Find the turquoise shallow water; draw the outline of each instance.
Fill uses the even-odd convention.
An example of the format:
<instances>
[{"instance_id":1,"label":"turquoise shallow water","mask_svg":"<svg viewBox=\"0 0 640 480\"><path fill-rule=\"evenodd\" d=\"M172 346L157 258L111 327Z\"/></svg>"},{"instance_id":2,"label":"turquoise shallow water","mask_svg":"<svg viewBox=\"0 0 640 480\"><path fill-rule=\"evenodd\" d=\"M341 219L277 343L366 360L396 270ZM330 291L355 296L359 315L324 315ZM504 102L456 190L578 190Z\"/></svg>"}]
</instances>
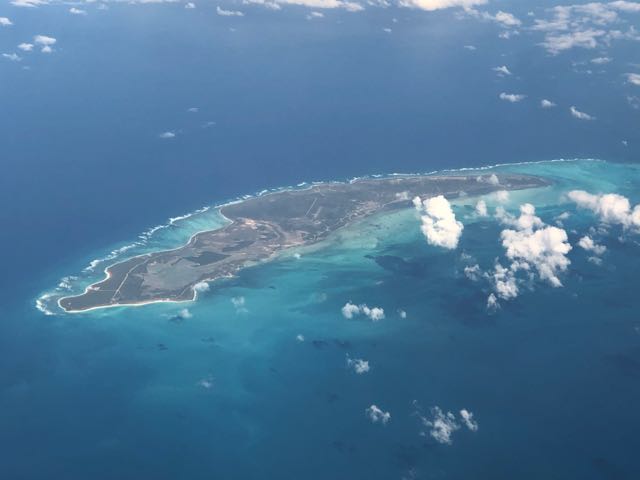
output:
<instances>
[{"instance_id":1,"label":"turquoise shallow water","mask_svg":"<svg viewBox=\"0 0 640 480\"><path fill-rule=\"evenodd\" d=\"M3 379L1 410L14 412L3 420L4 461L12 478L37 478L45 469L55 478L272 478L293 479L490 478L495 479L638 478L640 470L635 459L640 391L640 323L635 292L638 279L640 236L613 226L595 236L608 249L597 266L575 243L598 222L593 213L578 209L565 198L569 189L620 193L640 203L640 166L592 161L576 161L504 166L494 169L543 175L555 180L552 187L512 193L505 207L514 214L521 203L532 202L541 218L551 225L563 211L571 214L563 223L573 247L568 271L561 274L562 289L535 281L493 314L485 309L490 283L469 281L462 270L473 261L486 271L504 254L498 237L503 227L494 218L478 218L473 212L477 197L453 201L456 217L466 225L457 250L447 251L427 245L419 230L419 221L412 209L370 219L337 233L326 243L242 272L240 276L201 296L197 302L99 310L85 314L47 316L26 305L12 315L24 318L36 352L14 364L12 377ZM224 222L213 208L159 229L119 256L175 246L197 231ZM472 411L480 427L474 432L460 424L449 445L437 442L419 419L437 405L446 412ZM362 316L347 321L340 313L346 301L383 307L387 316L375 323ZM72 292L100 276L101 264L69 280ZM364 411L373 403L392 416L388 424L373 423ZM347 366L347 358L368 359L371 370L359 375ZM192 315L177 322L175 316L185 306ZM101 259L129 241L91 257ZM493 196L486 197L490 212L498 203ZM78 259L79 271L92 259Z\"/></svg>"}]
</instances>

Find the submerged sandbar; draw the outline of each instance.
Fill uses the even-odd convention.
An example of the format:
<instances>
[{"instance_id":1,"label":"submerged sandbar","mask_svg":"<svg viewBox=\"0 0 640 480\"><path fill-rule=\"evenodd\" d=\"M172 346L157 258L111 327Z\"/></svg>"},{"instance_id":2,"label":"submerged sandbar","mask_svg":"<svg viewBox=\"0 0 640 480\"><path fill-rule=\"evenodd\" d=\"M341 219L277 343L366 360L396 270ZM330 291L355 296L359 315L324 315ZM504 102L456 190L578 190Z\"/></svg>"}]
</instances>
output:
<instances>
[{"instance_id":1,"label":"submerged sandbar","mask_svg":"<svg viewBox=\"0 0 640 480\"><path fill-rule=\"evenodd\" d=\"M540 187L550 183L541 177L516 174L499 174L497 183L486 176L400 176L376 179L363 179L348 183L322 183L303 190L286 190L248 199L241 202L222 207L221 212L230 222L219 229L197 233L183 246L173 250L157 252L131 258L107 267L105 279L91 285L80 295L61 298L57 304L67 312L79 312L99 308L122 305L137 305L155 302L193 300L196 295L195 287L198 283L232 276L242 268L271 258L285 249L320 242L337 229L378 212L411 206L411 199L417 195L422 197L440 195L452 198L461 194L480 195L503 189L512 190Z\"/></svg>"}]
</instances>

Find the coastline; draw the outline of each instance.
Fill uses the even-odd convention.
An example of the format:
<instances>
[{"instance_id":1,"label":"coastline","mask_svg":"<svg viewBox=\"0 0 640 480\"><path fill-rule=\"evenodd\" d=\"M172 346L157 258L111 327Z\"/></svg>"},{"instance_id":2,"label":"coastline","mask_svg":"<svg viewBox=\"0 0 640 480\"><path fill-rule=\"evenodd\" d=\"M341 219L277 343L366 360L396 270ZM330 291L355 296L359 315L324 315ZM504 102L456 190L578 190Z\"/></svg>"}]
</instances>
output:
<instances>
[{"instance_id":1,"label":"coastline","mask_svg":"<svg viewBox=\"0 0 640 480\"><path fill-rule=\"evenodd\" d=\"M160 295L156 298L125 299L69 308L69 302L83 296L91 296L113 277L112 270L134 259L139 260L124 277L113 295L118 296L130 273L156 256L161 255L170 255L190 247L194 247L202 237L222 232L237 225L242 215L225 215L226 210L241 210L248 205L269 203L276 196L304 197L305 193L342 192L349 188L377 190L381 187L385 186L419 182L438 185L438 182L466 182L473 188L485 189L478 194L486 193L500 189L510 189L533 188L548 185L548 180L541 177L535 178L535 184L521 186L508 184L497 186L492 186L474 176L456 174L457 172L484 171L496 167L483 167L476 169L466 169L448 173L408 174L371 175L364 177L358 177L345 181L340 181L301 183L294 187L286 187L261 191L257 196L245 196L224 203L216 207L206 207L199 209L193 213L170 219L170 226L177 221L187 219L199 213L214 211L226 223L213 229L203 229L192 233L186 242L180 246L156 252L152 252L132 257L128 260L118 260L103 268L104 277L87 285L82 294L60 295L56 301L57 307L65 313L79 313L119 306L142 306L157 303L181 303L197 301L198 293L193 287L193 282L171 295ZM371 211L359 212L351 219L349 215L336 224L313 234L311 240L305 240L301 237L284 242L281 247L275 247L255 258L250 258L242 265L233 264L232 268L199 278L198 282L213 282L232 277L241 269L268 261L277 256L285 249L294 246L303 246L320 241L327 235L354 222L375 211L387 208L390 204L400 202L396 194L396 199L382 203ZM279 236L287 237L291 232L283 231L278 223L267 220L257 222L262 227L267 226ZM519 174L504 174L504 178L521 179L526 178L531 182L535 177ZM452 199L467 191L461 188L457 191L447 193ZM256 222L248 220L250 228L255 228ZM113 290L103 289L99 294ZM161 227L155 227L151 230L157 231ZM319 206L319 213L323 207ZM441 193L437 191L430 194Z\"/></svg>"}]
</instances>

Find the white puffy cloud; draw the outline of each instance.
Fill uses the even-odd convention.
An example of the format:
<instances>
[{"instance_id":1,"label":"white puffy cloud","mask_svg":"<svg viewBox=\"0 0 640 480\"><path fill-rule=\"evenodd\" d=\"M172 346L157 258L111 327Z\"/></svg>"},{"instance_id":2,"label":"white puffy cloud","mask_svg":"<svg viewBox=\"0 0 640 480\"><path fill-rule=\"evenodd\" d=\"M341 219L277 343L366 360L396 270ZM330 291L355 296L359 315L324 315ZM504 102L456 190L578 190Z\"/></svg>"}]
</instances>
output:
<instances>
[{"instance_id":1,"label":"white puffy cloud","mask_svg":"<svg viewBox=\"0 0 640 480\"><path fill-rule=\"evenodd\" d=\"M573 117L579 119L579 120L592 121L596 119L597 118L584 112L577 110L576 106L571 106L570 108L570 112Z\"/></svg>"},{"instance_id":2,"label":"white puffy cloud","mask_svg":"<svg viewBox=\"0 0 640 480\"><path fill-rule=\"evenodd\" d=\"M556 107L556 103L553 102L547 99L542 99L540 103L541 108L548 109Z\"/></svg>"},{"instance_id":3,"label":"white puffy cloud","mask_svg":"<svg viewBox=\"0 0 640 480\"><path fill-rule=\"evenodd\" d=\"M83 16L88 14L87 13L85 10L79 9L75 7L71 7L68 12L74 15L79 15Z\"/></svg>"},{"instance_id":4,"label":"white puffy cloud","mask_svg":"<svg viewBox=\"0 0 640 480\"><path fill-rule=\"evenodd\" d=\"M596 195L580 190L575 190L568 193L568 198L582 208L588 209L594 212L602 222L609 224L619 224L626 228L640 229L640 203L632 209L629 199L619 194L602 194Z\"/></svg>"},{"instance_id":5,"label":"white puffy cloud","mask_svg":"<svg viewBox=\"0 0 640 480\"><path fill-rule=\"evenodd\" d=\"M626 75L628 83L635 85L640 86L640 74L636 73L627 73Z\"/></svg>"},{"instance_id":6,"label":"white puffy cloud","mask_svg":"<svg viewBox=\"0 0 640 480\"><path fill-rule=\"evenodd\" d=\"M176 137L176 133L172 131L167 131L160 134L159 133L159 138L164 139L172 139Z\"/></svg>"},{"instance_id":7,"label":"white puffy cloud","mask_svg":"<svg viewBox=\"0 0 640 480\"><path fill-rule=\"evenodd\" d=\"M571 250L566 231L554 226L544 226L543 222L535 215L535 208L529 204L521 205L521 216L512 224L516 229L506 229L501 232L502 244L506 251L506 257L513 262L509 270L514 273L518 270L524 269L535 268L540 278L557 287L563 286L557 275L568 268L570 261L566 255ZM507 285L510 289L509 277L506 273ZM509 299L498 291L499 296ZM507 290L512 297L511 290Z\"/></svg>"},{"instance_id":8,"label":"white puffy cloud","mask_svg":"<svg viewBox=\"0 0 640 480\"><path fill-rule=\"evenodd\" d=\"M12 26L13 24L11 20L9 18L5 17L0 17L0 27Z\"/></svg>"},{"instance_id":9,"label":"white puffy cloud","mask_svg":"<svg viewBox=\"0 0 640 480\"><path fill-rule=\"evenodd\" d=\"M500 185L500 183L499 179L495 173L494 173L487 176L485 175L486 176L481 175L476 177L476 181L479 183L487 183L494 186Z\"/></svg>"},{"instance_id":10,"label":"white puffy cloud","mask_svg":"<svg viewBox=\"0 0 640 480\"><path fill-rule=\"evenodd\" d=\"M56 38L44 35L38 35L34 36L34 43L39 45L46 46L50 46L55 45L57 41Z\"/></svg>"},{"instance_id":11,"label":"white puffy cloud","mask_svg":"<svg viewBox=\"0 0 640 480\"><path fill-rule=\"evenodd\" d=\"M508 191L504 190L499 190L501 191L496 191L493 195L496 200L497 201L501 203L505 203L509 201L510 196Z\"/></svg>"},{"instance_id":12,"label":"white puffy cloud","mask_svg":"<svg viewBox=\"0 0 640 480\"><path fill-rule=\"evenodd\" d=\"M431 409L432 418L430 419L423 417L421 419L424 426L430 428L429 432L430 436L440 443L450 445L452 444L452 434L461 428L454 414L450 412L445 413L438 407L436 406Z\"/></svg>"},{"instance_id":13,"label":"white puffy cloud","mask_svg":"<svg viewBox=\"0 0 640 480\"><path fill-rule=\"evenodd\" d=\"M301 343L305 341L305 339L304 335L300 334L299 334L297 335L296 336L296 341L300 342Z\"/></svg>"},{"instance_id":14,"label":"white puffy cloud","mask_svg":"<svg viewBox=\"0 0 640 480\"><path fill-rule=\"evenodd\" d=\"M18 48L21 50L28 52L32 51L34 47L34 45L30 43L22 43L18 45Z\"/></svg>"},{"instance_id":15,"label":"white puffy cloud","mask_svg":"<svg viewBox=\"0 0 640 480\"><path fill-rule=\"evenodd\" d=\"M606 251L606 247L603 245L598 245L590 236L586 235L581 238L578 242L578 246L587 251L592 252L596 255L602 255Z\"/></svg>"},{"instance_id":16,"label":"white puffy cloud","mask_svg":"<svg viewBox=\"0 0 640 480\"><path fill-rule=\"evenodd\" d=\"M488 211L486 203L484 200L480 200L476 203L475 210L475 211L478 216L484 217L488 216Z\"/></svg>"},{"instance_id":17,"label":"white puffy cloud","mask_svg":"<svg viewBox=\"0 0 640 480\"><path fill-rule=\"evenodd\" d=\"M360 375L366 373L370 371L370 367L369 362L363 359L356 359L358 358L353 359L347 355L346 363L348 368L353 369L354 372Z\"/></svg>"},{"instance_id":18,"label":"white puffy cloud","mask_svg":"<svg viewBox=\"0 0 640 480\"><path fill-rule=\"evenodd\" d=\"M478 281L481 277L481 270L479 265L477 264L473 264L475 265L466 265L463 271L465 276L469 279L473 281Z\"/></svg>"},{"instance_id":19,"label":"white puffy cloud","mask_svg":"<svg viewBox=\"0 0 640 480\"><path fill-rule=\"evenodd\" d=\"M357 305L350 303L352 302L347 302L342 308L341 310L344 317L348 319L351 319L356 315L360 314L360 307Z\"/></svg>"},{"instance_id":20,"label":"white puffy cloud","mask_svg":"<svg viewBox=\"0 0 640 480\"><path fill-rule=\"evenodd\" d=\"M500 308L500 306L497 298L495 294L493 293L492 293L488 296L487 301L487 309L491 312L493 312Z\"/></svg>"},{"instance_id":21,"label":"white puffy cloud","mask_svg":"<svg viewBox=\"0 0 640 480\"><path fill-rule=\"evenodd\" d=\"M422 224L421 229L429 244L449 249L456 249L464 227L462 223L457 220L449 202L444 196L440 195L435 197L431 197L421 201L419 197L415 197L413 201L414 205L418 211L425 213L421 217Z\"/></svg>"},{"instance_id":22,"label":"white puffy cloud","mask_svg":"<svg viewBox=\"0 0 640 480\"><path fill-rule=\"evenodd\" d=\"M324 18L324 14L322 12L312 11L305 17L309 20L317 19L320 18Z\"/></svg>"},{"instance_id":23,"label":"white puffy cloud","mask_svg":"<svg viewBox=\"0 0 640 480\"><path fill-rule=\"evenodd\" d=\"M512 103L516 103L521 101L525 99L527 95L521 94L516 94L503 92L499 94L499 98L502 100Z\"/></svg>"},{"instance_id":24,"label":"white puffy cloud","mask_svg":"<svg viewBox=\"0 0 640 480\"><path fill-rule=\"evenodd\" d=\"M203 281L196 283L193 287L194 291L198 293L203 293L209 291L210 287L209 283L205 281Z\"/></svg>"},{"instance_id":25,"label":"white puffy cloud","mask_svg":"<svg viewBox=\"0 0 640 480\"><path fill-rule=\"evenodd\" d=\"M431 11L455 7L462 7L467 8L479 5L483 5L487 3L487 0L400 0L398 5L405 7L423 9L421 10Z\"/></svg>"},{"instance_id":26,"label":"white puffy cloud","mask_svg":"<svg viewBox=\"0 0 640 480\"><path fill-rule=\"evenodd\" d=\"M240 17L244 16L244 13L240 11L234 10L228 10L224 9L217 5L216 9L216 13L220 16L230 16L228 17L235 16Z\"/></svg>"},{"instance_id":27,"label":"white puffy cloud","mask_svg":"<svg viewBox=\"0 0 640 480\"><path fill-rule=\"evenodd\" d=\"M472 431L477 431L479 427L477 422L474 420L474 416L473 413L465 409L461 409L463 410L460 410L460 415L462 419L463 422L468 429Z\"/></svg>"},{"instance_id":28,"label":"white puffy cloud","mask_svg":"<svg viewBox=\"0 0 640 480\"><path fill-rule=\"evenodd\" d=\"M184 8L187 9L194 9L196 8L196 4L192 2L187 2Z\"/></svg>"},{"instance_id":29,"label":"white puffy cloud","mask_svg":"<svg viewBox=\"0 0 640 480\"><path fill-rule=\"evenodd\" d=\"M391 414L382 410L374 404L373 404L365 410L366 414L373 423L380 423L386 425L391 419Z\"/></svg>"},{"instance_id":30,"label":"white puffy cloud","mask_svg":"<svg viewBox=\"0 0 640 480\"><path fill-rule=\"evenodd\" d=\"M384 319L385 317L384 309L379 307L370 308L366 304L356 305L350 302L348 302L342 307L341 311L343 316L348 319L351 319L358 315L363 314L373 321L378 321Z\"/></svg>"},{"instance_id":31,"label":"white puffy cloud","mask_svg":"<svg viewBox=\"0 0 640 480\"><path fill-rule=\"evenodd\" d=\"M590 62L597 65L604 65L609 63L613 60L609 57L598 57L591 59Z\"/></svg>"},{"instance_id":32,"label":"white puffy cloud","mask_svg":"<svg viewBox=\"0 0 640 480\"><path fill-rule=\"evenodd\" d=\"M494 286L495 291L500 298L507 300L517 297L519 291L515 274L516 269L505 268L501 264L497 263L493 273L491 276ZM487 304L488 308L495 307L496 299L490 296Z\"/></svg>"},{"instance_id":33,"label":"white puffy cloud","mask_svg":"<svg viewBox=\"0 0 640 480\"><path fill-rule=\"evenodd\" d=\"M52 46L56 44L57 40L56 38L44 35L35 35L34 38L34 43L41 46L41 53L52 53L53 51Z\"/></svg>"}]
</instances>

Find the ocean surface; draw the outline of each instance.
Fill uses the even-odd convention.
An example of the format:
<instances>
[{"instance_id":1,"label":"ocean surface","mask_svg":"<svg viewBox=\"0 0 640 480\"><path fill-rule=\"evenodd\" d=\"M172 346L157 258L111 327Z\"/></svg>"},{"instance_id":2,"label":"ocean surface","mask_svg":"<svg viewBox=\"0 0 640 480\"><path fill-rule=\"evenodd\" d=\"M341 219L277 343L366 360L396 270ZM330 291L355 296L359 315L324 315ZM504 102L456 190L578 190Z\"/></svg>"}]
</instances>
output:
<instances>
[{"instance_id":1,"label":"ocean surface","mask_svg":"<svg viewBox=\"0 0 640 480\"><path fill-rule=\"evenodd\" d=\"M5 478L124 479L330 479L567 479L632 479L640 476L636 459L640 393L640 322L635 288L640 262L638 237L613 225L603 230L592 212L576 208L565 196L572 189L625 194L635 206L640 200L640 166L591 160L546 162L495 167L481 172L518 172L542 175L554 181L551 187L511 193L504 207L515 215L520 204L529 201L546 224L561 221L573 246L569 270L561 275L561 289L536 281L493 313L485 307L491 285L466 278L463 267L476 262L484 271L504 256L499 237L502 227L494 217L479 217L473 212L477 198L463 197L453 202L456 217L466 225L457 250L447 251L426 244L414 209L376 216L337 232L324 244L287 253L278 261L245 270L236 278L201 295L196 302L98 310L83 314L61 314L48 296L78 291L102 276L103 266L136 253L177 246L197 231L224 223L215 208L207 208L149 229L121 242L66 253L67 262L53 261L26 282L6 284L0 328L0 440ZM434 406L457 415L462 408L472 412L478 427L474 432L459 421L448 445L434 440L421 418L431 418ZM340 311L346 301L384 308L385 318L376 323L361 315L347 320ZM575 244L588 231L606 248L599 265L588 260L590 255ZM389 422L372 422L366 410L373 404L391 415ZM358 374L348 360L365 359L370 371ZM485 197L491 214L499 203L494 195Z\"/></svg>"}]
</instances>

